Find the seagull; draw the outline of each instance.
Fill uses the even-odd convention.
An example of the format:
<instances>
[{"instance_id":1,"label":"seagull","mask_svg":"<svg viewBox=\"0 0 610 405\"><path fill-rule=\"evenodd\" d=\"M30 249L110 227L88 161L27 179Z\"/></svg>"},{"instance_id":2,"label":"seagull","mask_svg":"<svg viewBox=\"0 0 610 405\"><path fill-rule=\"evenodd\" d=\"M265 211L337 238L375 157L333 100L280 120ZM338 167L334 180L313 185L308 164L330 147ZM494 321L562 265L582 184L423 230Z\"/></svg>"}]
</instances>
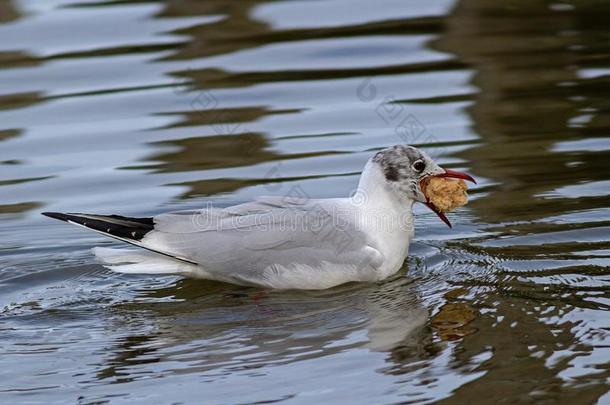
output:
<instances>
[{"instance_id":1,"label":"seagull","mask_svg":"<svg viewBox=\"0 0 610 405\"><path fill-rule=\"evenodd\" d=\"M476 182L469 174L439 167L425 152L409 145L396 145L378 152L368 160L361 175L356 191L348 198L311 199L304 194L260 197L253 201L225 208L209 207L200 210L176 211L152 217L135 217L74 213L43 212L46 216L84 227L144 249L95 247L93 252L106 268L123 273L176 274L188 277L275 289L326 289L348 282L376 282L395 274L401 267L408 253L409 244L414 235L412 206L416 201L426 204L451 228L448 218L427 199L420 185L423 180L431 176L455 178Z\"/></svg>"}]
</instances>

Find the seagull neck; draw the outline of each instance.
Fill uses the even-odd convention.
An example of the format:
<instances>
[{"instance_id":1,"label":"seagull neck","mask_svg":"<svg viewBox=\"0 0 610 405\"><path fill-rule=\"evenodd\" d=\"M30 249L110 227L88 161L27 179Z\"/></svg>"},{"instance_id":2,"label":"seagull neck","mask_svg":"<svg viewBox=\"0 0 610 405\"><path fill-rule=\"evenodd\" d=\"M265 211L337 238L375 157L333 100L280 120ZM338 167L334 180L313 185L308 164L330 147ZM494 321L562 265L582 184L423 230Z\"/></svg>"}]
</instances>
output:
<instances>
[{"instance_id":1,"label":"seagull neck","mask_svg":"<svg viewBox=\"0 0 610 405\"><path fill-rule=\"evenodd\" d=\"M406 194L402 195L386 179L384 174L378 164L369 161L365 167L360 180L356 194L352 198L352 202L358 213L357 219L361 228L366 230L370 242L387 260L383 270L388 276L400 268L408 251L408 247L414 231L412 210L413 202Z\"/></svg>"},{"instance_id":2,"label":"seagull neck","mask_svg":"<svg viewBox=\"0 0 610 405\"><path fill-rule=\"evenodd\" d=\"M391 188L386 179L379 166L370 160L366 165L361 175L356 194L352 198L355 204L361 205L365 209L371 211L385 212L387 214L393 214L402 215L412 213L413 200L405 196L401 197Z\"/></svg>"}]
</instances>

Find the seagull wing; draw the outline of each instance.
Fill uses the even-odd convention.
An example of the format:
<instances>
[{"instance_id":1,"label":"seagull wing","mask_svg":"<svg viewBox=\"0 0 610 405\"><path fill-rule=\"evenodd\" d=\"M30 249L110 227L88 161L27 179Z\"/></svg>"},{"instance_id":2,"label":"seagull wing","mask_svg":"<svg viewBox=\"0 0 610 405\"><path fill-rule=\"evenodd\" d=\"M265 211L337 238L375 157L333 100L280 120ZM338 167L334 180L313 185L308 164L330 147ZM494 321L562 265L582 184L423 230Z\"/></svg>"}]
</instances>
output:
<instances>
[{"instance_id":1,"label":"seagull wing","mask_svg":"<svg viewBox=\"0 0 610 405\"><path fill-rule=\"evenodd\" d=\"M168 251L196 262L209 272L232 278L230 281L261 284L266 282L273 284L276 280L292 277L318 278L322 282L328 279L329 273L358 279L358 273L371 275L370 268L377 269L383 262L383 255L373 247L366 233L359 229L351 219L349 211L339 200L289 200L274 197L260 199L253 202L226 208L219 212L206 211L176 214L165 214L155 218L155 229L144 237L143 242L154 249Z\"/></svg>"},{"instance_id":2,"label":"seagull wing","mask_svg":"<svg viewBox=\"0 0 610 405\"><path fill-rule=\"evenodd\" d=\"M255 201L226 208L206 208L202 210L173 212L150 218L133 218L84 214L63 214L51 213L47 215L93 229L104 234L176 259L201 266L213 278L245 284L269 285L278 288L284 282L289 285L310 283L309 287L316 288L316 279L321 283L332 283L332 275L357 280L360 273L369 275L383 263L383 255L373 247L366 233L359 229L351 219L348 205L340 200L305 200L276 197L264 197ZM323 289L329 285L319 285Z\"/></svg>"}]
</instances>

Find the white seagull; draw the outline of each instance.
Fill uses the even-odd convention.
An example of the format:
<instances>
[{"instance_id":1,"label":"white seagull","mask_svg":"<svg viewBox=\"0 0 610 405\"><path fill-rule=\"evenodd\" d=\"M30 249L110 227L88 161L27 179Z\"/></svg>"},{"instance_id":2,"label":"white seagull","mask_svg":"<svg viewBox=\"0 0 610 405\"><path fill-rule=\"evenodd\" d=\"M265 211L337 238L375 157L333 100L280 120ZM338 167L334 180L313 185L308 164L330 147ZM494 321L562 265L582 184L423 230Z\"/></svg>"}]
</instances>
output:
<instances>
[{"instance_id":1,"label":"white seagull","mask_svg":"<svg viewBox=\"0 0 610 405\"><path fill-rule=\"evenodd\" d=\"M45 212L46 216L75 224L145 249L94 248L94 253L110 269L124 273L178 274L190 277L277 289L323 289L353 281L370 282L382 280L397 272L405 260L414 233L412 207L415 201L428 205L447 225L451 226L444 214L428 201L420 186L421 181L430 176L458 178L476 182L467 174L439 167L426 153L408 145L396 145L376 153L366 164L355 193L349 198L311 199L300 196L261 197L251 202L225 208L207 208L196 211L178 211L147 218L135 218L111 215Z\"/></svg>"}]
</instances>

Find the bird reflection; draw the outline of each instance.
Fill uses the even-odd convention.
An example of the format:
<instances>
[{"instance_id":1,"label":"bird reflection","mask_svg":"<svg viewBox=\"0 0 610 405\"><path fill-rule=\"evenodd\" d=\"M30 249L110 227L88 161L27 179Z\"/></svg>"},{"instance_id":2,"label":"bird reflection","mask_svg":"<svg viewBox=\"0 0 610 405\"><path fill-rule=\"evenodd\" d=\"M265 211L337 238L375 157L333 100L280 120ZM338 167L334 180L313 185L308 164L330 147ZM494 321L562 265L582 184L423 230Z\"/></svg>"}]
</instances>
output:
<instances>
[{"instance_id":1,"label":"bird reflection","mask_svg":"<svg viewBox=\"0 0 610 405\"><path fill-rule=\"evenodd\" d=\"M432 331L428 324L429 312L418 299L418 285L402 275L389 282L371 286L355 283L324 291L270 291L206 281L182 279L167 287L148 291L136 302L115 304L112 310L116 324L126 328L144 314L155 326L120 338L104 351L112 354L97 373L97 378L127 381L133 377L130 373L134 366L154 362L180 362L175 371L200 373L215 370L235 371L274 364L284 364L336 354L352 348L365 348L371 351L389 353L390 357L404 363L431 356Z\"/></svg>"}]
</instances>

